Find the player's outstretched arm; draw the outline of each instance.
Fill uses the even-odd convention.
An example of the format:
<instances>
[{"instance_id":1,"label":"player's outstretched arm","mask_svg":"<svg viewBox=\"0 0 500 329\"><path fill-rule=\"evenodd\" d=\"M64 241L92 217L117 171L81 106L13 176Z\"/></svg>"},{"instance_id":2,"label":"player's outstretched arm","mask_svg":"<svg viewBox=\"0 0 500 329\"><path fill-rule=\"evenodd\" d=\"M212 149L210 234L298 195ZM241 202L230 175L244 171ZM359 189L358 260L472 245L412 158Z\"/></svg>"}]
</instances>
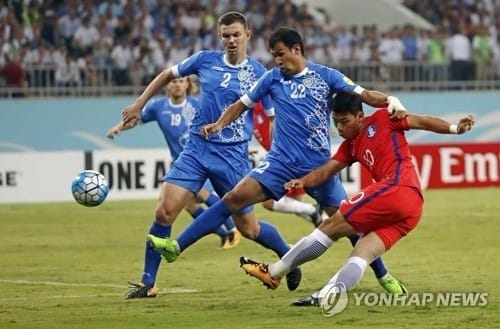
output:
<instances>
[{"instance_id":1,"label":"player's outstretched arm","mask_svg":"<svg viewBox=\"0 0 500 329\"><path fill-rule=\"evenodd\" d=\"M332 159L326 163L322 166L314 170L308 174L304 176L299 179L295 179L291 180L284 185L285 189L288 190L318 186L328 180L331 176L345 168L349 164Z\"/></svg>"},{"instance_id":2,"label":"player's outstretched arm","mask_svg":"<svg viewBox=\"0 0 500 329\"><path fill-rule=\"evenodd\" d=\"M390 114L390 118L396 120L402 119L402 118L407 116L407 111L398 98L394 96L389 96L381 92L373 90L364 90L361 94L362 101L367 104L374 107L379 108L386 107Z\"/></svg>"},{"instance_id":3,"label":"player's outstretched arm","mask_svg":"<svg viewBox=\"0 0 500 329\"><path fill-rule=\"evenodd\" d=\"M174 74L171 68L163 71L156 76L148 85L141 95L136 99L134 103L128 106L123 110L122 115L122 121L125 126L127 126L131 124L134 125L140 120L143 108L149 99L150 99L164 88L169 82L175 78Z\"/></svg>"},{"instance_id":4,"label":"player's outstretched arm","mask_svg":"<svg viewBox=\"0 0 500 329\"><path fill-rule=\"evenodd\" d=\"M469 115L460 119L457 124L452 124L440 118L426 115L422 115L408 114L407 119L410 129L416 129L430 131L437 133L444 134L462 134L468 131L472 128L475 123L474 117L471 115Z\"/></svg>"},{"instance_id":5,"label":"player's outstretched arm","mask_svg":"<svg viewBox=\"0 0 500 329\"><path fill-rule=\"evenodd\" d=\"M112 139L115 137L113 136L119 135L122 131L131 129L132 128L136 126L135 122L134 124L131 123L125 124L121 121L114 126L109 129L106 135L107 135L108 138Z\"/></svg>"},{"instance_id":6,"label":"player's outstretched arm","mask_svg":"<svg viewBox=\"0 0 500 329\"><path fill-rule=\"evenodd\" d=\"M244 112L248 109L242 101L238 99L238 101L229 106L223 113L215 123L208 124L201 128L200 134L205 138L216 132L221 130L225 126L234 121Z\"/></svg>"}]
</instances>

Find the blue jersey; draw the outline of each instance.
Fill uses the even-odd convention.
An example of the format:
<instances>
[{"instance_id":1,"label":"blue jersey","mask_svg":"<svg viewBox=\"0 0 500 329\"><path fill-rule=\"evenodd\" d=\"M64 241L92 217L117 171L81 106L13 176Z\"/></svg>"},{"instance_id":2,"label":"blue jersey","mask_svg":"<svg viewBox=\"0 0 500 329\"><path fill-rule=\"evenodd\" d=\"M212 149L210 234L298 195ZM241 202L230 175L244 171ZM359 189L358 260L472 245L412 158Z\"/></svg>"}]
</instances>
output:
<instances>
[{"instance_id":1,"label":"blue jersey","mask_svg":"<svg viewBox=\"0 0 500 329\"><path fill-rule=\"evenodd\" d=\"M156 121L162 132L169 147L171 155L173 160L177 159L185 144L189 133L189 127L195 114L198 110L199 105L197 100L189 96L180 104L172 104L168 97L155 98L147 103L142 112L141 121L145 123L152 121Z\"/></svg>"},{"instance_id":2,"label":"blue jersey","mask_svg":"<svg viewBox=\"0 0 500 329\"><path fill-rule=\"evenodd\" d=\"M252 90L240 99L249 107L268 95L271 96L275 112L275 121L273 139L271 149L267 157L277 157L283 162L298 168L311 170L325 163L331 156L330 131L330 119L331 109L330 102L334 93L341 91L359 91L363 89L354 83L339 71L325 66L308 62L304 71L293 76L284 76L278 68L274 68L261 77Z\"/></svg>"},{"instance_id":3,"label":"blue jersey","mask_svg":"<svg viewBox=\"0 0 500 329\"><path fill-rule=\"evenodd\" d=\"M190 130L192 134L200 135L201 128L207 124L215 122L228 107L246 93L265 71L265 67L255 60L249 57L242 63L238 65L232 65L226 61L222 51L200 51L185 60L172 68L174 75L178 77L193 74L199 76L200 86L200 110L196 112ZM242 142L246 142L251 139L253 131L253 121L251 112L247 111L236 120L222 129L221 131L210 136L208 141L217 143L232 144ZM269 97L263 99L263 104L268 114L274 109Z\"/></svg>"}]
</instances>

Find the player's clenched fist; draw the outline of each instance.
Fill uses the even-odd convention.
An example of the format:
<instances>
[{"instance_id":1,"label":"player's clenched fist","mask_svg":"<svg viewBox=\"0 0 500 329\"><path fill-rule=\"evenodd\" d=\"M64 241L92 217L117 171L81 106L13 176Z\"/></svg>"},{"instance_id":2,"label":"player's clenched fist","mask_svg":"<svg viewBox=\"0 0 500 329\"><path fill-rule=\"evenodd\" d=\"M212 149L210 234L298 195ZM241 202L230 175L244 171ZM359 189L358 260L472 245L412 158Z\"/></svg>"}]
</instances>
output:
<instances>
[{"instance_id":1,"label":"player's clenched fist","mask_svg":"<svg viewBox=\"0 0 500 329\"><path fill-rule=\"evenodd\" d=\"M475 120L473 116L472 115L468 115L468 116L461 118L457 126L457 132L458 134L462 134L470 130L475 123Z\"/></svg>"}]
</instances>

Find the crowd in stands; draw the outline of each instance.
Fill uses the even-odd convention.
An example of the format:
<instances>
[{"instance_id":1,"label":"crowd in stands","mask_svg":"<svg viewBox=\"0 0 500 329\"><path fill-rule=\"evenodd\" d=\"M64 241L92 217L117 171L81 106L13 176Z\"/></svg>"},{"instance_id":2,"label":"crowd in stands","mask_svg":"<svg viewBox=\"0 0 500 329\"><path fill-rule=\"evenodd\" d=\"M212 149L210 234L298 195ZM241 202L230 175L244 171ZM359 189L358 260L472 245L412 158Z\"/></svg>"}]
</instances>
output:
<instances>
[{"instance_id":1,"label":"crowd in stands","mask_svg":"<svg viewBox=\"0 0 500 329\"><path fill-rule=\"evenodd\" d=\"M359 81L366 79L396 79L405 68L402 63L414 62L447 65L450 74L445 77L439 76L443 71L432 71L432 65L425 75L426 79L483 80L499 78L500 57L499 42L500 12L494 0L406 0L402 3L435 25L435 30L421 30L410 24L394 27L387 31L380 31L377 26L344 26L336 24L324 11L313 11L306 2L298 6L291 1L241 0L33 0L4 1L0 11L0 72L4 86L25 86L27 81L22 77L27 74L30 86L98 86L109 82L116 86L143 86L161 70L179 62L196 51L203 49L222 49L216 33L217 16L226 11L235 10L246 13L254 34L249 43L249 54L271 68L272 59L266 45L266 38L276 27L284 25L296 27L302 34L306 42L307 57L312 61L338 67L355 64L383 63L388 69L384 71L375 67L364 71L364 75L354 77ZM49 74L35 74L36 70L50 68ZM406 72L404 80L416 79L411 72Z\"/></svg>"}]
</instances>

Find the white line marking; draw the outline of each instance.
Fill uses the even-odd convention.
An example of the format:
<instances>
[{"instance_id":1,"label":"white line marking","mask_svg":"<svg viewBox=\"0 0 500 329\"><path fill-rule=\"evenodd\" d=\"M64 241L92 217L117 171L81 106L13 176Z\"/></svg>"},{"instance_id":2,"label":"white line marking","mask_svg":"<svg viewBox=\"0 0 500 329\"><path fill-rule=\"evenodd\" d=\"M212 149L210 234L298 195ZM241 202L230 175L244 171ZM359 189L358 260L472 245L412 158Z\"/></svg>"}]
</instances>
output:
<instances>
[{"instance_id":1,"label":"white line marking","mask_svg":"<svg viewBox=\"0 0 500 329\"><path fill-rule=\"evenodd\" d=\"M19 284L37 285L56 286L86 287L102 287L109 288L126 289L127 285L105 284L76 283L69 283L49 281L41 281L19 280L12 280L0 279L0 283ZM91 298L107 296L124 296L121 294L94 294L90 295L57 295L34 297L12 297L0 298L0 302L8 301L13 300L36 299L66 298ZM195 289L176 287L165 289L160 289L160 293L172 294L195 293L200 291Z\"/></svg>"},{"instance_id":2,"label":"white line marking","mask_svg":"<svg viewBox=\"0 0 500 329\"><path fill-rule=\"evenodd\" d=\"M56 295L46 296L32 297L34 296L26 297L12 297L0 298L0 303L3 302L16 301L23 300L44 299L54 299L85 298L93 298L109 296L124 296L121 294L95 294L93 295Z\"/></svg>"}]
</instances>

